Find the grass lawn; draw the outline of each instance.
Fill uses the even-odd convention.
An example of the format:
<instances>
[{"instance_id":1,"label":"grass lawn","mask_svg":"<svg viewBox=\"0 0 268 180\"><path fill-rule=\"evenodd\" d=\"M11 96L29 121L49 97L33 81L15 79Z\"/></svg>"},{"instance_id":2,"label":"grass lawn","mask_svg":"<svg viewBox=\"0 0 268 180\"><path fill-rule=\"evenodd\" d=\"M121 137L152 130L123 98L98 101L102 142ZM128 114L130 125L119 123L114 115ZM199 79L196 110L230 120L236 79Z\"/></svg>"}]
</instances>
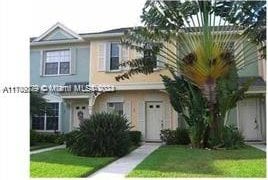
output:
<instances>
[{"instance_id":1,"label":"grass lawn","mask_svg":"<svg viewBox=\"0 0 268 180\"><path fill-rule=\"evenodd\" d=\"M87 176L114 160L116 159L112 157L101 158L85 157L81 157L74 155L70 153L65 149L59 149L46 152L31 155L30 160L31 160L30 165L30 176L33 177L82 177Z\"/></svg>"},{"instance_id":2,"label":"grass lawn","mask_svg":"<svg viewBox=\"0 0 268 180\"><path fill-rule=\"evenodd\" d=\"M165 146L161 147L154 152L149 156L131 172L128 176L131 177L266 177L266 153L254 148L247 146L243 148L235 150L213 150L191 149L185 146L177 146Z\"/></svg>"},{"instance_id":3,"label":"grass lawn","mask_svg":"<svg viewBox=\"0 0 268 180\"><path fill-rule=\"evenodd\" d=\"M41 149L46 148L57 146L59 146L59 144L51 143L38 143L32 146L30 146L30 151Z\"/></svg>"}]
</instances>

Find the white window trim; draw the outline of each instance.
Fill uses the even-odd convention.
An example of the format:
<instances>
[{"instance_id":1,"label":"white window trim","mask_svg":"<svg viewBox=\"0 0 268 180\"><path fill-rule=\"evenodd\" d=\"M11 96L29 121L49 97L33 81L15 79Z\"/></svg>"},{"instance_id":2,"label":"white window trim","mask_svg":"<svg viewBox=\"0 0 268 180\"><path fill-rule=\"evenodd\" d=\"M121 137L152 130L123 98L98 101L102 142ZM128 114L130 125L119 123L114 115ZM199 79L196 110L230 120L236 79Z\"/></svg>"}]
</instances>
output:
<instances>
[{"instance_id":1,"label":"white window trim","mask_svg":"<svg viewBox=\"0 0 268 180\"><path fill-rule=\"evenodd\" d=\"M57 103L59 104L58 117L58 129L56 130L57 132L61 132L61 102L55 101L56 102L52 101L47 102L50 103ZM40 130L35 130L33 131L40 132L54 132L56 131L54 130L46 130L46 122L47 124L46 119L47 121L46 117L46 113L44 113L44 129L42 130L38 129ZM32 127L31 128L32 130Z\"/></svg>"},{"instance_id":2,"label":"white window trim","mask_svg":"<svg viewBox=\"0 0 268 180\"><path fill-rule=\"evenodd\" d=\"M71 48L54 48L56 49L51 49L43 50L42 53L42 61L43 69L42 67L43 73L42 72L43 76L49 77L58 76L67 76L72 75L71 72L72 66L71 68L72 64L71 61L72 55ZM57 74L45 74L46 66L46 52L53 51L65 51L63 50L68 50L70 55L69 66L69 73L67 74L60 74L60 63L58 60L57 64L58 62L58 69ZM67 60L66 62L68 62Z\"/></svg>"}]
</instances>

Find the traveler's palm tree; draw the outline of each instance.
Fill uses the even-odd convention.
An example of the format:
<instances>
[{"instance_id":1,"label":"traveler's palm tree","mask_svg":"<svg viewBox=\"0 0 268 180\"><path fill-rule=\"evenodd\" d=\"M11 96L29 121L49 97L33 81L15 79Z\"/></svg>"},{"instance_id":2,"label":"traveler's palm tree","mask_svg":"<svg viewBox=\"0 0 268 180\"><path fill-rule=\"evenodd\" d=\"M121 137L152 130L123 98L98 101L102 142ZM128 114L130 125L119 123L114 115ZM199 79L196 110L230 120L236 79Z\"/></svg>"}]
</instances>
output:
<instances>
[{"instance_id":1,"label":"traveler's palm tree","mask_svg":"<svg viewBox=\"0 0 268 180\"><path fill-rule=\"evenodd\" d=\"M147 55L151 53L151 56L144 56L121 63L122 66L129 66L129 70L115 78L118 80L129 79L133 74L141 73L148 74L154 72L154 67L153 62L156 54L158 63L164 65L169 69L181 75L199 88L204 96L207 100L212 117L213 115L213 107L216 102L216 80L228 73L231 67L236 66L238 70L256 61L255 57L249 55L248 61L245 64L243 53L250 50L252 54L256 53L257 49L253 50L254 45L250 43L243 46L241 45L248 39L246 34L241 35L243 29L227 23L224 19L219 17L216 13L226 13L226 15L234 15L238 10L235 5L227 12L219 12L222 10L215 11L217 4L215 1L188 1L184 2L174 1L147 1L143 10L143 14L141 17L146 27L137 27L126 33L126 37L122 39L122 43L137 51L141 54L146 51ZM171 50L172 49L177 49L178 53Z\"/></svg>"}]
</instances>

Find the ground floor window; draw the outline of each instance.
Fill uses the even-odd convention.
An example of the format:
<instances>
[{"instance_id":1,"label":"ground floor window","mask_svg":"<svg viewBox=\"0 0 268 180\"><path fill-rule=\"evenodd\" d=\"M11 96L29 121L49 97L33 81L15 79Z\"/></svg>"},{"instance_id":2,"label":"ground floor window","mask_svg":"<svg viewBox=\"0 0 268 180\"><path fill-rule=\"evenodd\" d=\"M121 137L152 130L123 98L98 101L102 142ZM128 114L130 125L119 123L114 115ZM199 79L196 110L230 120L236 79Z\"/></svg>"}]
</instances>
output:
<instances>
[{"instance_id":1,"label":"ground floor window","mask_svg":"<svg viewBox=\"0 0 268 180\"><path fill-rule=\"evenodd\" d=\"M120 114L121 115L123 115L123 102L108 102L107 105L108 112L116 112Z\"/></svg>"},{"instance_id":2,"label":"ground floor window","mask_svg":"<svg viewBox=\"0 0 268 180\"><path fill-rule=\"evenodd\" d=\"M59 103L49 103L49 107L46 110L44 114L36 115L32 116L32 129L37 130L59 130Z\"/></svg>"}]
</instances>

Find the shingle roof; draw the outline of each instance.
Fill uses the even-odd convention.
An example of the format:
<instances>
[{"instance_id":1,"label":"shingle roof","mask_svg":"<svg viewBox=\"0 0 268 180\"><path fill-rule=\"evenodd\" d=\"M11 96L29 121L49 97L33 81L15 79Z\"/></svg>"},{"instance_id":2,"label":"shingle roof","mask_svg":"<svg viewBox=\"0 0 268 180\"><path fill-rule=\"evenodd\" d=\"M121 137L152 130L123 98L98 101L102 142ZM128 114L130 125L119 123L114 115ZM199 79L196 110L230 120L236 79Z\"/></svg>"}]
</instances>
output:
<instances>
[{"instance_id":1,"label":"shingle roof","mask_svg":"<svg viewBox=\"0 0 268 180\"><path fill-rule=\"evenodd\" d=\"M99 32L87 33L81 33L78 35L84 35L99 34L104 34L108 33L106 34L111 33L122 33L134 27L123 27L125 28L120 28L108 30Z\"/></svg>"},{"instance_id":2,"label":"shingle roof","mask_svg":"<svg viewBox=\"0 0 268 180\"><path fill-rule=\"evenodd\" d=\"M124 33L124 32L133 28L135 27L123 27L121 28L111 29L109 30L97 32L85 33L79 33L78 35L82 36L87 35L103 34L116 33ZM214 32L215 31L230 31L234 30L234 28L230 26L215 26ZM186 32L197 32L201 30L201 28L199 27L194 27L188 28L188 27L186 28L181 28ZM30 43L31 42L36 38L38 37L31 37L30 39Z\"/></svg>"},{"instance_id":3,"label":"shingle roof","mask_svg":"<svg viewBox=\"0 0 268 180\"><path fill-rule=\"evenodd\" d=\"M254 86L266 86L266 82L264 81L262 77L255 77L257 78L256 81L251 85ZM251 77L239 77L239 85L241 85L245 82L250 78L253 78Z\"/></svg>"}]
</instances>

